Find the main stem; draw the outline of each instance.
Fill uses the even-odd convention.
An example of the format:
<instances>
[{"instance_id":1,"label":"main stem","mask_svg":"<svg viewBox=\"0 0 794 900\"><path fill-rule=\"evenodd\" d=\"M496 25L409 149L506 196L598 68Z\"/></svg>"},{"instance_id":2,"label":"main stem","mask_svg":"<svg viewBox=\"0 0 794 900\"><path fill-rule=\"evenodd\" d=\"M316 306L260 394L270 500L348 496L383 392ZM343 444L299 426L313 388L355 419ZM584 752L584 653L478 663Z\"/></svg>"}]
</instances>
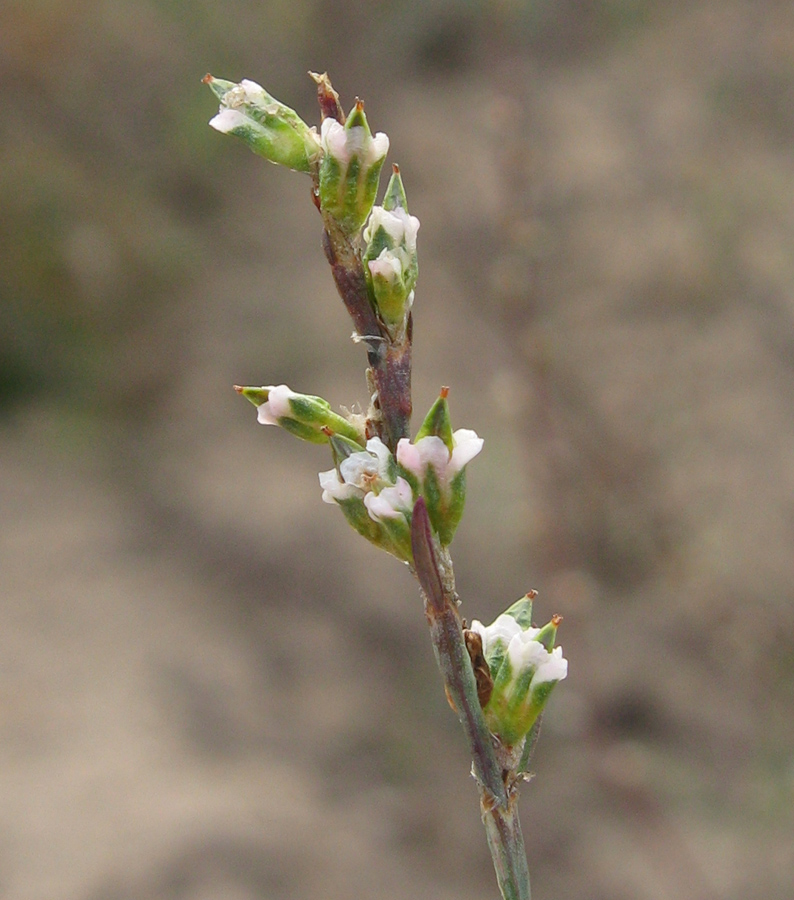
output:
<instances>
[{"instance_id":1,"label":"main stem","mask_svg":"<svg viewBox=\"0 0 794 900\"><path fill-rule=\"evenodd\" d=\"M483 821L501 893L504 900L530 900L528 864L517 810L518 760L503 759L486 724L478 696L476 680L464 639L451 560L445 548L436 547L424 499L420 497L414 507L412 521L412 545L415 572L420 584L435 654L449 701L461 721L469 745L473 772L478 784ZM331 219L325 217L324 248L338 289L361 340L366 343L374 393L371 420L383 442L394 452L399 439L408 436L411 410L411 324L410 316L402 340L395 342L381 323L370 301L359 252L348 236L343 234Z\"/></svg>"},{"instance_id":2,"label":"main stem","mask_svg":"<svg viewBox=\"0 0 794 900\"><path fill-rule=\"evenodd\" d=\"M498 882L504 900L531 900L527 858L517 809L518 781L514 775L516 760L503 758L504 751L496 746L485 721L478 697L476 679L465 643L457 603L451 560L446 550L434 546L433 534L424 498L420 497L414 507L412 519L412 545L415 572L420 584L435 654L443 678L448 700L459 717L468 741L473 763L473 772L479 788L482 816Z\"/></svg>"},{"instance_id":3,"label":"main stem","mask_svg":"<svg viewBox=\"0 0 794 900\"><path fill-rule=\"evenodd\" d=\"M506 900L531 900L531 896L528 867L524 842L517 806L517 794L515 791L508 801L507 807L487 806L481 793L481 807L488 843L502 896Z\"/></svg>"},{"instance_id":4,"label":"main stem","mask_svg":"<svg viewBox=\"0 0 794 900\"><path fill-rule=\"evenodd\" d=\"M323 247L338 291L353 322L357 338L366 345L369 368L374 389L370 419L379 437L394 454L399 439L409 436L412 407L411 396L412 318L409 312L405 328L397 338L393 337L380 320L371 302L359 250L352 238L341 230L337 222L330 216L324 215Z\"/></svg>"},{"instance_id":5,"label":"main stem","mask_svg":"<svg viewBox=\"0 0 794 900\"><path fill-rule=\"evenodd\" d=\"M496 747L483 715L472 665L464 640L451 560L447 550L436 546L424 499L420 497L415 505L412 520L412 546L415 573L419 580L434 650L449 701L461 721L469 745L473 771L480 793L481 812L500 890L504 900L531 900L528 867L517 807L517 784L521 777L516 760L507 758L503 749ZM324 222L323 246L338 290L355 327L358 339L366 344L373 395L370 420L379 437L394 454L398 441L410 434L412 320L409 312L405 328L396 339L380 320L369 295L359 249L354 239L342 231L334 218L322 213L315 173L313 197ZM326 75L315 75L322 116L345 122L339 99Z\"/></svg>"}]
</instances>

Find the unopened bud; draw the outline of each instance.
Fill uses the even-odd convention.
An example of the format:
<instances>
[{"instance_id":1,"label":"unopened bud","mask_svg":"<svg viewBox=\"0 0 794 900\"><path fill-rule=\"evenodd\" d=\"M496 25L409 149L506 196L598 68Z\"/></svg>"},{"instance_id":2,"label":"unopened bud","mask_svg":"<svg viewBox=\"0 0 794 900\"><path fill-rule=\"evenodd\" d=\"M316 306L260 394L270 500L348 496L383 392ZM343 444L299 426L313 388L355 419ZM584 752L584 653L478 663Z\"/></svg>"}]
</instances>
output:
<instances>
[{"instance_id":1,"label":"unopened bud","mask_svg":"<svg viewBox=\"0 0 794 900\"><path fill-rule=\"evenodd\" d=\"M308 126L294 111L271 96L258 84L249 80L244 80L238 84L208 75L203 79L220 101L220 111L208 124L220 132L233 134L246 142L252 151L274 163L282 165L294 170L309 173L315 170L320 157L321 148L319 139L315 129Z\"/></svg>"},{"instance_id":2,"label":"unopened bud","mask_svg":"<svg viewBox=\"0 0 794 900\"><path fill-rule=\"evenodd\" d=\"M376 196L381 169L389 147L389 139L383 132L373 136L369 128L361 100L357 102L344 125L332 117L324 118L321 127L321 139L323 154L319 169L319 193L321 208L324 214L334 219L345 234L354 234L361 228L370 213Z\"/></svg>"},{"instance_id":3,"label":"unopened bud","mask_svg":"<svg viewBox=\"0 0 794 900\"><path fill-rule=\"evenodd\" d=\"M284 384L276 386L252 387L235 386L235 390L257 407L257 417L260 424L277 425L301 439L314 443L328 443L330 433L342 436L357 444L360 450L364 446L363 424L344 417L332 411L328 402L320 397L296 393Z\"/></svg>"},{"instance_id":4,"label":"unopened bud","mask_svg":"<svg viewBox=\"0 0 794 900\"><path fill-rule=\"evenodd\" d=\"M403 326L413 301L414 289L418 275L416 240L419 223L417 218L408 214L405 194L398 167L394 165L394 171L388 186L383 206L374 206L363 236L367 244L364 256L365 269L380 318L393 332Z\"/></svg>"}]
</instances>

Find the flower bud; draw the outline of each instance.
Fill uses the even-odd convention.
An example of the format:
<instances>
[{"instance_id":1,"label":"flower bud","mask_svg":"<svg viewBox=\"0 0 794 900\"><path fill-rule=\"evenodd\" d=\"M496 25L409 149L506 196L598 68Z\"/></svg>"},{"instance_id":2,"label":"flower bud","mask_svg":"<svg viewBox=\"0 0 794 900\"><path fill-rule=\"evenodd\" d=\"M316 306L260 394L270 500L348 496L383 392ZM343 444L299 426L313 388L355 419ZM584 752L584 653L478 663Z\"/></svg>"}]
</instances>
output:
<instances>
[{"instance_id":1,"label":"flower bud","mask_svg":"<svg viewBox=\"0 0 794 900\"><path fill-rule=\"evenodd\" d=\"M418 274L416 243L419 221L416 217L408 215L405 194L397 165L387 188L383 206L374 206L368 224L364 231L364 239L367 245L364 255L365 271L381 320L392 330L399 329L404 323L413 301L414 289Z\"/></svg>"},{"instance_id":2,"label":"flower bud","mask_svg":"<svg viewBox=\"0 0 794 900\"><path fill-rule=\"evenodd\" d=\"M219 132L234 134L246 142L252 151L274 163L283 165L293 170L310 173L315 170L320 157L321 145L315 129L310 127L291 109L278 101L266 92L261 86L250 80L244 80L238 84L213 77L208 74L203 80L221 101L219 113L208 123Z\"/></svg>"},{"instance_id":3,"label":"flower bud","mask_svg":"<svg viewBox=\"0 0 794 900\"><path fill-rule=\"evenodd\" d=\"M301 439L314 443L328 443L329 433L340 435L355 443L358 449L362 449L365 442L363 424L343 417L331 410L329 402L319 397L296 393L283 384L278 386L246 387L235 386L235 390L255 405L258 411L257 417L260 424L278 425Z\"/></svg>"},{"instance_id":4,"label":"flower bud","mask_svg":"<svg viewBox=\"0 0 794 900\"><path fill-rule=\"evenodd\" d=\"M332 217L346 234L354 234L361 228L372 208L378 188L380 172L389 147L389 138L383 133L371 134L361 100L357 102L344 125L332 117L324 118L321 127L321 140L323 155L319 169L319 193L321 209L325 215Z\"/></svg>"},{"instance_id":5,"label":"flower bud","mask_svg":"<svg viewBox=\"0 0 794 900\"><path fill-rule=\"evenodd\" d=\"M338 504L352 527L373 543L404 561L412 561L410 523L414 500L412 487L406 479L398 475L394 457L379 437L368 440L365 450L354 450L347 439L335 436L330 439L336 467L319 475L323 502Z\"/></svg>"},{"instance_id":6,"label":"flower bud","mask_svg":"<svg viewBox=\"0 0 794 900\"><path fill-rule=\"evenodd\" d=\"M532 598L528 595L486 627L478 621L472 622L471 631L479 634L483 643L483 651L493 679L493 689L484 713L489 729L508 746L516 746L529 732L546 703L555 684L566 677L568 665L560 647L552 648L561 617L555 615L549 624L540 629L524 625L509 612Z\"/></svg>"},{"instance_id":7,"label":"flower bud","mask_svg":"<svg viewBox=\"0 0 794 900\"><path fill-rule=\"evenodd\" d=\"M482 450L483 440L473 431L461 428L452 433L446 396L448 392L445 387L425 419L414 443L405 438L398 441L396 453L397 461L414 487L425 499L430 521L443 547L450 544L462 516L465 502L465 466Z\"/></svg>"}]
</instances>

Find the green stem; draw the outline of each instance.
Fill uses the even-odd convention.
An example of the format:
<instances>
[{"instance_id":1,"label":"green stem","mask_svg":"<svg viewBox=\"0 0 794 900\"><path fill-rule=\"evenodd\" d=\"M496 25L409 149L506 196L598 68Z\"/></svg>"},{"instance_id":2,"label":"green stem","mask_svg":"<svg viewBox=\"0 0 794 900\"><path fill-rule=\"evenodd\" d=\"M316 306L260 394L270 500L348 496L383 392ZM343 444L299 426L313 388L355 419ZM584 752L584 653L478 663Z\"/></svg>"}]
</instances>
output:
<instances>
[{"instance_id":1,"label":"green stem","mask_svg":"<svg viewBox=\"0 0 794 900\"><path fill-rule=\"evenodd\" d=\"M481 793L481 802L482 816L500 890L504 900L531 900L529 874L525 848L517 806L517 792L513 791L506 807L489 804Z\"/></svg>"},{"instance_id":2,"label":"green stem","mask_svg":"<svg viewBox=\"0 0 794 900\"><path fill-rule=\"evenodd\" d=\"M472 769L480 791L481 808L487 838L503 900L530 900L529 875L525 849L517 809L517 784L512 773L516 760L501 760L492 736L486 724L478 697L476 680L465 643L457 605L451 561L445 550L435 548L432 530L424 499L420 497L414 506L412 520L412 545L415 572L420 584L435 654L443 679L448 699L458 715L467 738L473 763Z\"/></svg>"}]
</instances>

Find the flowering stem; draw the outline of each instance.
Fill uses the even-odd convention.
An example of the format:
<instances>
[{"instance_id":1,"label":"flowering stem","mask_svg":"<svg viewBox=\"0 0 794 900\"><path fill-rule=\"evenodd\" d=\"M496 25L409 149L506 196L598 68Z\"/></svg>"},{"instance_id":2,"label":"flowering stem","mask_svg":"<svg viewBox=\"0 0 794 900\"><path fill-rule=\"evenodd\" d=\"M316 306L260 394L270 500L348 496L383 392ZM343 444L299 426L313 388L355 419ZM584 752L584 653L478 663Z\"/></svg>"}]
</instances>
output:
<instances>
[{"instance_id":1,"label":"flowering stem","mask_svg":"<svg viewBox=\"0 0 794 900\"><path fill-rule=\"evenodd\" d=\"M412 330L411 310L418 271L416 239L420 221L409 213L399 167L395 165L381 205L375 205L380 174L390 145L386 133L372 135L360 100L346 117L327 74L314 75L322 117L320 134L250 79L237 84L208 75L204 80L222 104L210 124L220 132L235 134L263 158L311 176L313 199L323 221L323 247L339 293L354 324L354 340L367 346L369 407L366 416L334 413L324 398L294 392L284 384L236 389L256 406L261 424L278 425L305 441L330 444L334 468L319 475L324 501L338 504L356 532L410 565L419 582L434 651L449 702L461 722L468 741L487 838L503 900L530 900L528 864L517 808L518 786L525 778L540 728L539 716L553 686L567 675L567 662L554 644L560 615L541 628L531 627L532 591L515 603L489 627L475 620L465 632L460 617L452 563L448 549L464 509L466 464L481 451L483 442L473 430L452 429L447 401L448 388L443 388L412 443L410 439Z\"/></svg>"},{"instance_id":2,"label":"flowering stem","mask_svg":"<svg viewBox=\"0 0 794 900\"><path fill-rule=\"evenodd\" d=\"M530 900L529 876L526 855L517 808L517 783L511 778L507 785L504 778L512 770L507 760L502 760L484 718L478 696L476 679L464 639L461 622L457 610L458 599L455 590L451 561L447 552L434 548L433 534L424 498L420 497L414 507L412 519L412 545L415 572L420 584L435 654L443 679L448 699L458 715L468 740L473 763L472 768L480 793L482 815L500 889L504 900Z\"/></svg>"},{"instance_id":3,"label":"flowering stem","mask_svg":"<svg viewBox=\"0 0 794 900\"><path fill-rule=\"evenodd\" d=\"M400 438L409 436L412 407L411 394L411 370L412 320L410 314L404 333L398 340L394 340L375 313L369 295L360 253L331 216L324 216L323 246L338 291L352 320L358 336L367 346L367 355L375 392L373 399L373 417L378 435L393 453Z\"/></svg>"}]
</instances>

